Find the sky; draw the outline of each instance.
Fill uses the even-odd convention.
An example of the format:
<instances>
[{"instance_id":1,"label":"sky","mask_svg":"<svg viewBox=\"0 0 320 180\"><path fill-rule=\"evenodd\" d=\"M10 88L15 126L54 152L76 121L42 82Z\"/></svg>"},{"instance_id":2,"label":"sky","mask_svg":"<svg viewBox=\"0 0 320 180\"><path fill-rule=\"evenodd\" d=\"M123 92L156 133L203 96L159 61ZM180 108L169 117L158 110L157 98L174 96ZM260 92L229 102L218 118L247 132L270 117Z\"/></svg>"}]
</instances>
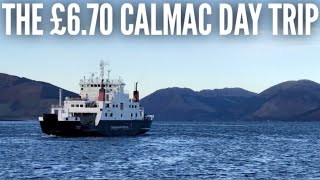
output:
<instances>
[{"instance_id":1,"label":"sky","mask_svg":"<svg viewBox=\"0 0 320 180\"><path fill-rule=\"evenodd\" d=\"M204 89L216 89L228 87L239 87L258 93L278 83L291 80L307 79L320 82L319 38L318 29L313 29L313 36L297 38L295 37L271 36L271 32L261 31L261 35L254 37L220 37L215 34L208 37L187 37L183 38L171 37L126 37L122 36L100 37L28 37L4 36L3 19L1 17L0 40L0 72L41 81L45 81L75 92L79 92L79 80L84 76L88 77L91 72L96 72L99 76L99 63L102 58L111 65L105 68L111 69L111 78L122 78L127 85L125 89L131 92L134 86L134 82L139 82L139 89L142 97L146 96L159 89L171 87L186 87L198 91Z\"/></svg>"}]
</instances>

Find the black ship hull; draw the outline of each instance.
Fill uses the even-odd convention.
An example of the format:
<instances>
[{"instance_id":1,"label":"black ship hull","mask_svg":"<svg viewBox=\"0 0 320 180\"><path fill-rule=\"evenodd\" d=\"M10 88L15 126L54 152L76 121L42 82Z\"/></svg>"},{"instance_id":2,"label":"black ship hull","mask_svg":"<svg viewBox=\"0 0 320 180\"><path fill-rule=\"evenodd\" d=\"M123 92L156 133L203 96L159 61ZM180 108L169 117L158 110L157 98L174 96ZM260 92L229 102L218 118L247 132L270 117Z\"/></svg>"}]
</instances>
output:
<instances>
[{"instance_id":1,"label":"black ship hull","mask_svg":"<svg viewBox=\"0 0 320 180\"><path fill-rule=\"evenodd\" d=\"M58 121L57 115L53 114L44 114L43 119L40 123L41 127L43 133L50 135L63 136L134 136L143 134L149 131L151 127L152 121L150 120L101 120L97 126L90 124L84 124L79 121Z\"/></svg>"}]
</instances>

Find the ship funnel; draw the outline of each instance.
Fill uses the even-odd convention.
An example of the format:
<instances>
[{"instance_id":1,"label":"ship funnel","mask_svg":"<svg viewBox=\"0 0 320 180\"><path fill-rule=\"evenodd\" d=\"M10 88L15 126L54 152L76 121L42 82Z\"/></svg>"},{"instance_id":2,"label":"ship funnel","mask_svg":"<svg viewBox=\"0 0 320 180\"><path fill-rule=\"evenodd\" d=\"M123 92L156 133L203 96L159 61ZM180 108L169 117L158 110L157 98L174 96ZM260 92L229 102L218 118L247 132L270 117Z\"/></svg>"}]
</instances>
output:
<instances>
[{"instance_id":1,"label":"ship funnel","mask_svg":"<svg viewBox=\"0 0 320 180\"><path fill-rule=\"evenodd\" d=\"M139 96L138 85L138 81L135 85L135 89L133 93L133 98L134 102L139 102Z\"/></svg>"},{"instance_id":2,"label":"ship funnel","mask_svg":"<svg viewBox=\"0 0 320 180\"><path fill-rule=\"evenodd\" d=\"M101 81L101 88L99 90L99 95L98 100L101 101L105 101L105 90L103 86L104 85L103 81L104 82L103 78Z\"/></svg>"}]
</instances>

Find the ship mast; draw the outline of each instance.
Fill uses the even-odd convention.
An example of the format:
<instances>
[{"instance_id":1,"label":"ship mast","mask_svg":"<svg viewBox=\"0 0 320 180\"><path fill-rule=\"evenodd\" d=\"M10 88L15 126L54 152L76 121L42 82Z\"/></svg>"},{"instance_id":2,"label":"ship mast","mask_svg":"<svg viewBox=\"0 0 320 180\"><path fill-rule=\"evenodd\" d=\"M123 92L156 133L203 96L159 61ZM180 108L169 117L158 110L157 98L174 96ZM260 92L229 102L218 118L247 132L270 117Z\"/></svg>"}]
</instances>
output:
<instances>
[{"instance_id":1,"label":"ship mast","mask_svg":"<svg viewBox=\"0 0 320 180\"><path fill-rule=\"evenodd\" d=\"M100 75L101 79L104 79L104 76L105 66L109 65L109 63L107 63L102 60L100 62ZM109 68L107 71L108 73L107 82L110 82L110 75L111 71Z\"/></svg>"},{"instance_id":2,"label":"ship mast","mask_svg":"<svg viewBox=\"0 0 320 180\"><path fill-rule=\"evenodd\" d=\"M110 82L110 74L111 70L108 70L108 77L107 82Z\"/></svg>"},{"instance_id":3,"label":"ship mast","mask_svg":"<svg viewBox=\"0 0 320 180\"><path fill-rule=\"evenodd\" d=\"M105 63L102 59L100 62L100 76L102 81L104 77L104 68L106 64Z\"/></svg>"}]
</instances>

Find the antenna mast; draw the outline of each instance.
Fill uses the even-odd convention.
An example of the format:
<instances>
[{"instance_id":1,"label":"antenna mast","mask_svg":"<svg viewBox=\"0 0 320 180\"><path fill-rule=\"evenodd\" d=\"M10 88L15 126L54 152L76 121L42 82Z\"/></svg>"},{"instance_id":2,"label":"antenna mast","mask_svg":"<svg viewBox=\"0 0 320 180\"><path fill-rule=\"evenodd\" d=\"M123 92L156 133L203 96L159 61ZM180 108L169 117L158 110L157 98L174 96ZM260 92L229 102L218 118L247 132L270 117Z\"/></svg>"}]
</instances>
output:
<instances>
[{"instance_id":1,"label":"antenna mast","mask_svg":"<svg viewBox=\"0 0 320 180\"><path fill-rule=\"evenodd\" d=\"M100 74L102 81L104 77L104 70L105 64L103 60L101 60L100 63Z\"/></svg>"},{"instance_id":2,"label":"antenna mast","mask_svg":"<svg viewBox=\"0 0 320 180\"><path fill-rule=\"evenodd\" d=\"M108 82L110 82L110 74L111 70L108 70Z\"/></svg>"}]
</instances>

